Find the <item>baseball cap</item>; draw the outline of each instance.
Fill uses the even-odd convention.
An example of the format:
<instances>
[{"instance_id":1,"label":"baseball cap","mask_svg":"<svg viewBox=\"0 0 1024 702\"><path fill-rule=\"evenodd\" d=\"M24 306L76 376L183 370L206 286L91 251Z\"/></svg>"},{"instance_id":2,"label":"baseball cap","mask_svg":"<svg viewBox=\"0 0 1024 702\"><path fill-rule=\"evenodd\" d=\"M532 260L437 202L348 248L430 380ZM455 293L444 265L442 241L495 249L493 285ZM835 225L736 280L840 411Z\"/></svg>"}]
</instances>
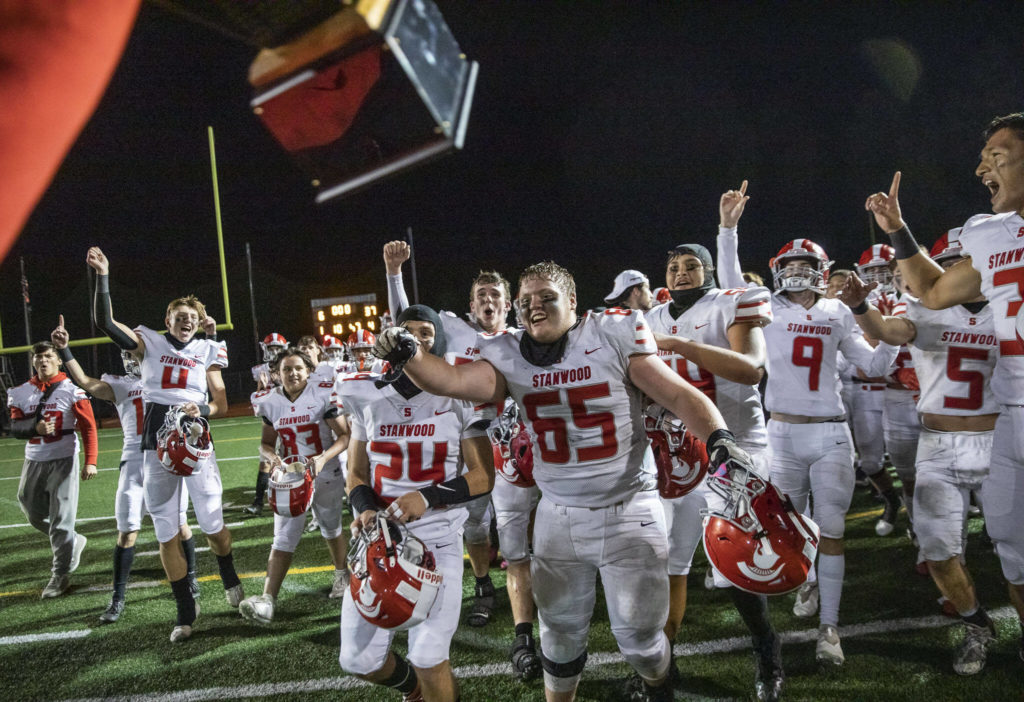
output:
<instances>
[{"instance_id":1,"label":"baseball cap","mask_svg":"<svg viewBox=\"0 0 1024 702\"><path fill-rule=\"evenodd\" d=\"M605 303L610 304L616 300L629 288L638 285L649 282L647 276L636 270L628 269L619 273L615 278L612 292L604 298Z\"/></svg>"}]
</instances>

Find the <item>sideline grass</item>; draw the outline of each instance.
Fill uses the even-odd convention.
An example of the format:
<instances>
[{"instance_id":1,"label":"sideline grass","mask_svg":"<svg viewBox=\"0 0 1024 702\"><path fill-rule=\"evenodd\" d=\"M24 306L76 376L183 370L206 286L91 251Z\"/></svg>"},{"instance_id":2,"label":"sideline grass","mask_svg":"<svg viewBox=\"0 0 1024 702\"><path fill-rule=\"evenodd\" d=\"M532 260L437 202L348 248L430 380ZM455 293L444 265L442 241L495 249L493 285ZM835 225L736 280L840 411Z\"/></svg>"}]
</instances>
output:
<instances>
[{"instance_id":1,"label":"sideline grass","mask_svg":"<svg viewBox=\"0 0 1024 702\"><path fill-rule=\"evenodd\" d=\"M81 487L81 531L90 539L80 569L72 577L73 593L56 600L40 601L39 592L49 576L49 551L45 537L29 527L0 528L0 638L53 634L59 639L0 644L4 700L56 700L159 695L158 699L282 699L366 702L397 699L395 694L354 684L337 666L339 604L327 598L332 573L327 550L318 534L304 534L282 592L274 625L263 629L246 623L225 603L212 554L199 553L203 608L194 638L174 647L167 640L175 613L166 584L129 589L127 610L118 623L101 627L96 619L107 603L116 526L112 517L120 444L118 429L101 430L99 468L112 468ZM842 640L848 663L842 671L822 676L814 663L813 620L799 620L791 615L792 596L772 599L772 617L780 631L798 633L785 647L788 700L997 701L1022 699L1024 665L1017 659L1019 633L1013 617L1003 618L984 673L963 679L950 671L952 649L960 635L956 626L913 629L893 621L937 616L935 585L913 572L914 554L906 536L877 537L872 527L881 507L858 489L848 526L846 583L841 618L843 626L867 625L869 631ZM678 663L685 677L676 699L750 699L754 666L746 649L720 643L743 635L743 628L723 592L706 592L701 585L705 561L698 555L690 588L689 609L677 644L699 647L703 642L719 642L714 650L688 649ZM259 592L272 536L272 517L243 517L240 508L252 501L255 458L260 428L258 420L232 418L212 423L225 490L226 521L242 523L233 529L236 564L248 595ZM464 672L462 699L500 702L543 699L540 682L520 686L507 675L507 650L511 637L511 612L503 596L493 622L482 630L460 626L452 648L452 664ZM603 605L598 605L591 631L590 658L578 699L616 701L628 667L619 661ZM994 554L980 543L981 521L972 519L968 561L983 601L992 609L1006 605L1006 593ZM24 444L0 439L0 527L25 522L15 497ZM163 575L157 556L138 556L131 582L162 581ZM136 545L139 553L157 549L148 519ZM468 572L464 581L465 602L470 600L472 579ZM504 585L503 571L491 570L496 586ZM396 649L404 653L404 635L397 636Z\"/></svg>"}]
</instances>

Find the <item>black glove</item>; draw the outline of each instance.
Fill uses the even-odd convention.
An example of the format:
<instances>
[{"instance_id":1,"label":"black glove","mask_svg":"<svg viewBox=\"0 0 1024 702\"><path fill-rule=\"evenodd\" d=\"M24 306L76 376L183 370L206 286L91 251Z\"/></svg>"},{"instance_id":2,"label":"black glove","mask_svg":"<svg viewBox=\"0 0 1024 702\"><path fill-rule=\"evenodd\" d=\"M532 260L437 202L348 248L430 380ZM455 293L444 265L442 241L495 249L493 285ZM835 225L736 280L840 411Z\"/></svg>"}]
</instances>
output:
<instances>
[{"instance_id":1,"label":"black glove","mask_svg":"<svg viewBox=\"0 0 1024 702\"><path fill-rule=\"evenodd\" d=\"M401 372L404 366L415 354L418 348L418 344L414 336L405 328L396 326L388 329L378 336L372 351L374 356L388 362L391 368L385 376L385 380L394 380Z\"/></svg>"},{"instance_id":2,"label":"black glove","mask_svg":"<svg viewBox=\"0 0 1024 702\"><path fill-rule=\"evenodd\" d=\"M755 473L752 460L748 453L737 445L734 435L727 429L717 429L709 436L706 443L707 451L711 466L712 475L725 465L726 472L730 473L735 469L740 469Z\"/></svg>"}]
</instances>

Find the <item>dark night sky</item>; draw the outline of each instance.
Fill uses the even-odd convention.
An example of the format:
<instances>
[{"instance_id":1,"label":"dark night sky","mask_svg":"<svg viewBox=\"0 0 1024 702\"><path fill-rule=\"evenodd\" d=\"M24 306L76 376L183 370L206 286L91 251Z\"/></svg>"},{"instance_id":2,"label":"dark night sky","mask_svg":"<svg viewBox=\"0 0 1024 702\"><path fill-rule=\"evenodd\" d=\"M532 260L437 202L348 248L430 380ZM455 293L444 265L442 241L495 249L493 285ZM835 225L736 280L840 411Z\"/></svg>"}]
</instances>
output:
<instances>
[{"instance_id":1,"label":"dark night sky","mask_svg":"<svg viewBox=\"0 0 1024 702\"><path fill-rule=\"evenodd\" d=\"M252 363L252 332L244 258L245 241L253 245L260 337L273 329L291 338L311 330L309 298L385 291L380 247L413 226L422 302L462 312L470 278L480 267L496 267L512 279L527 264L551 257L575 272L583 306L598 305L618 270L638 267L662 285L665 250L690 240L713 247L719 194L748 177L752 197L740 228L743 267L767 271L767 260L790 238L807 236L821 243L840 267L849 267L871 241L864 197L887 186L895 169L904 171L902 199L905 216L923 243L988 207L988 195L973 176L983 126L992 116L1024 109L1024 46L1019 29L1020 5L995 3L802 4L790 3L546 3L438 2L462 49L482 66L464 151L319 207L304 176L250 113L246 72L256 50L146 3L105 97L0 270L0 318L5 346L24 344L17 261L24 256L31 285L33 340L47 336L61 311L74 338L89 336L84 257L87 246L99 243L112 259L115 313L122 321L159 326L167 299L195 290L223 320L205 126L215 130L234 331L227 334L236 370Z\"/></svg>"}]
</instances>

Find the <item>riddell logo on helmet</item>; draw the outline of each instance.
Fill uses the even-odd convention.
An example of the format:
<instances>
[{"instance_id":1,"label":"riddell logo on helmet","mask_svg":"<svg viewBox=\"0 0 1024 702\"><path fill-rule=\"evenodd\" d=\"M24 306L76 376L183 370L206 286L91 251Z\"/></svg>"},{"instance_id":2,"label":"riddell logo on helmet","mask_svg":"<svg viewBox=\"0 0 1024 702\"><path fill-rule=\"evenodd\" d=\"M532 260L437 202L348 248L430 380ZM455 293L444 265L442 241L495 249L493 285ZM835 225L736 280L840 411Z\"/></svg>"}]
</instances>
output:
<instances>
[{"instance_id":1,"label":"riddell logo on helmet","mask_svg":"<svg viewBox=\"0 0 1024 702\"><path fill-rule=\"evenodd\" d=\"M752 565L745 562L737 562L737 566L744 575L752 580L763 582L768 582L776 578L782 571L784 564L780 562L779 556L771 550L770 546L762 539L758 547L754 552Z\"/></svg>"},{"instance_id":2,"label":"riddell logo on helmet","mask_svg":"<svg viewBox=\"0 0 1024 702\"><path fill-rule=\"evenodd\" d=\"M421 567L417 567L417 577L428 584L440 585L444 577L440 573L425 569Z\"/></svg>"}]
</instances>

